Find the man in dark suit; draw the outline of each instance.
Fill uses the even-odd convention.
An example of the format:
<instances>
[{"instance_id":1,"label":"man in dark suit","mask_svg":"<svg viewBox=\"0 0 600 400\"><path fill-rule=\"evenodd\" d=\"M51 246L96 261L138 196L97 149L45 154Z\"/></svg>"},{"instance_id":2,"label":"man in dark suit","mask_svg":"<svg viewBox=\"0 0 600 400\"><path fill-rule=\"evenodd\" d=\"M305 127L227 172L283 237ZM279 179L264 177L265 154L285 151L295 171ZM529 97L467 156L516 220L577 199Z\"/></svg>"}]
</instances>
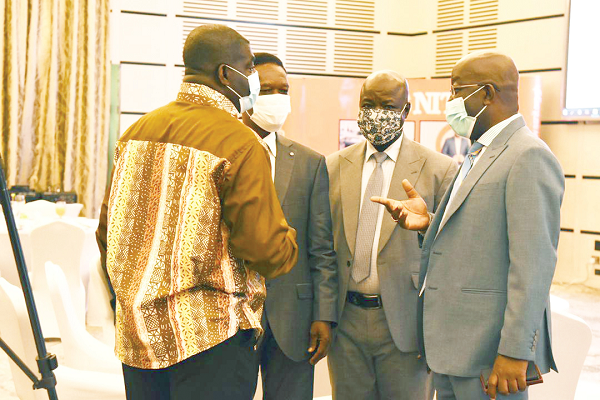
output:
<instances>
[{"instance_id":1,"label":"man in dark suit","mask_svg":"<svg viewBox=\"0 0 600 400\"><path fill-rule=\"evenodd\" d=\"M557 248L560 229L560 207L564 190L564 177L560 164L544 142L532 134L518 110L518 71L512 59L500 53L480 52L467 55L452 70L452 94L446 108L446 117L455 132L473 142L468 155L433 218L418 192L408 181L402 182L410 200L373 199L387 206L389 212L405 229L426 231L419 280L421 296L419 306L421 348L434 375L434 384L439 400L527 399L526 373L537 365L542 374L556 368L551 348L549 291L557 259ZM481 372L490 369L487 394L480 383Z\"/></svg>"},{"instance_id":2,"label":"man in dark suit","mask_svg":"<svg viewBox=\"0 0 600 400\"><path fill-rule=\"evenodd\" d=\"M259 74L261 85L261 92L252 111L243 115L244 123L255 131L269 147L275 188L288 223L296 229L299 249L298 262L291 273L279 279L267 280L267 297L262 321L265 334L258 348L257 358L261 369L264 399L283 400L307 400L313 398L314 365L327 354L331 336L331 326L337 322L337 273L335 253L333 247L332 227L329 202L329 180L324 156L281 135L281 128L290 110L286 72L282 63L276 56L266 53L255 53L255 67Z\"/></svg>"},{"instance_id":3,"label":"man in dark suit","mask_svg":"<svg viewBox=\"0 0 600 400\"><path fill-rule=\"evenodd\" d=\"M361 91L358 124L367 140L353 145L329 156L327 162L330 178L330 190L335 248L338 259L339 281L339 323L328 359L334 400L381 400L385 399L424 400L433 398L431 376L427 372L425 363L418 352L417 321L418 278L420 254L417 233L403 230L385 213L384 208L369 201L371 196L403 196L401 182L405 177L420 190L428 206L435 210L457 169L456 163L448 157L419 144L403 136L403 125L411 107L406 79L393 71L378 71L366 79Z\"/></svg>"},{"instance_id":4,"label":"man in dark suit","mask_svg":"<svg viewBox=\"0 0 600 400\"><path fill-rule=\"evenodd\" d=\"M446 155L452 158L460 165L464 160L466 155L467 155L470 144L468 140L455 134L453 136L445 140L441 150L441 153Z\"/></svg>"}]
</instances>

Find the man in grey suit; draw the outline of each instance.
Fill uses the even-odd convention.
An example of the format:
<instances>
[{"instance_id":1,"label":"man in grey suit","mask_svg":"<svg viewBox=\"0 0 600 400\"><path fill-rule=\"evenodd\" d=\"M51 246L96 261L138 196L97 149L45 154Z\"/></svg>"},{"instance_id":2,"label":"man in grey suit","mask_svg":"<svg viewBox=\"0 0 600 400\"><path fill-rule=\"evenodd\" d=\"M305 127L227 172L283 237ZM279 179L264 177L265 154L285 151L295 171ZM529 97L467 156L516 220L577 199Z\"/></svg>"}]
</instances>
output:
<instances>
[{"instance_id":1,"label":"man in grey suit","mask_svg":"<svg viewBox=\"0 0 600 400\"><path fill-rule=\"evenodd\" d=\"M456 163L446 156L425 147L403 136L403 124L411 106L408 100L408 86L405 79L394 71L379 71L366 78L361 91L358 124L367 141L355 144L329 156L327 162L330 178L330 190L335 248L338 259L339 283L339 323L328 359L334 399L345 400L409 399L422 400L431 399L433 394L430 376L427 372L425 363L418 353L417 336L417 293L420 253L417 234L402 229L385 213L384 208L368 200L373 195L403 196L401 180L407 178L422 192L429 207L435 210L457 169Z\"/></svg>"},{"instance_id":2,"label":"man in grey suit","mask_svg":"<svg viewBox=\"0 0 600 400\"><path fill-rule=\"evenodd\" d=\"M452 72L452 93L446 109L447 120L458 134L470 138L473 144L465 161L431 221L426 204L409 182L403 182L410 200L373 199L385 205L402 227L414 230L426 230L419 281L422 296L419 304L420 334L428 365L434 371L434 384L440 400L456 399L463 400L495 398L527 399L526 382L527 370L537 365L543 374L556 367L551 350L549 290L555 267L560 225L560 209L564 188L564 176L559 163L545 144L531 133L518 111L518 72L512 60L501 53L473 53L457 63ZM490 369L487 392L480 383L480 373Z\"/></svg>"},{"instance_id":3,"label":"man in grey suit","mask_svg":"<svg viewBox=\"0 0 600 400\"><path fill-rule=\"evenodd\" d=\"M262 321L265 333L258 348L257 361L261 369L264 399L275 400L307 400L313 398L314 365L327 354L331 337L331 325L337 322L337 269L333 244L329 197L329 181L324 157L312 150L284 137L279 132L291 108L288 94L288 82L283 64L276 56L266 53L255 53L255 67L259 74L261 90L253 110L243 115L244 123L254 130L266 143L270 152L275 188L288 223L296 229L299 251L297 264L289 274L266 282L267 297Z\"/></svg>"}]
</instances>

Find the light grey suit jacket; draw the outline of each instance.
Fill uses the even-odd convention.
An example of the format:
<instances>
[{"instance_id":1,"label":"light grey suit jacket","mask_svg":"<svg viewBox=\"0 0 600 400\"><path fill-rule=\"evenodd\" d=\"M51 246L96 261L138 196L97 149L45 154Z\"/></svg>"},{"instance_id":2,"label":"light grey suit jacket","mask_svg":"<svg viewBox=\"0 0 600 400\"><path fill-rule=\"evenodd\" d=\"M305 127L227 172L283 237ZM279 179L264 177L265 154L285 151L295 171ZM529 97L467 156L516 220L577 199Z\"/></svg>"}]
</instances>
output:
<instances>
[{"instance_id":1,"label":"light grey suit jacket","mask_svg":"<svg viewBox=\"0 0 600 400\"><path fill-rule=\"evenodd\" d=\"M289 273L266 282L267 294L265 305L265 314L277 343L286 356L295 361L301 361L310 358L308 351L310 326L313 321L324 321L337 322L337 277L336 258L334 253L329 198L329 182L325 159L321 154L277 134L277 153L275 167L275 188L288 224L296 230L299 250L297 264Z\"/></svg>"},{"instance_id":2,"label":"light grey suit jacket","mask_svg":"<svg viewBox=\"0 0 600 400\"><path fill-rule=\"evenodd\" d=\"M427 276L424 300L419 302L420 332L429 367L435 372L454 376L478 377L482 369L491 367L498 353L514 358L535 361L543 373L555 367L550 344L550 323L549 290L555 268L557 247L560 229L560 209L564 188L564 176L558 161L543 142L532 135L521 116L509 124L491 143L461 185L443 218L451 189L446 193L424 238L420 282Z\"/></svg>"},{"instance_id":3,"label":"light grey suit jacket","mask_svg":"<svg viewBox=\"0 0 600 400\"><path fill-rule=\"evenodd\" d=\"M378 258L377 265L383 306L391 334L397 347L404 352L412 352L417 350L417 287L421 252L418 243L417 233L401 229L386 212L383 217L378 249ZM330 178L330 191L335 249L337 254L339 277L339 296L338 311L341 316L345 303L356 238L361 198L361 184L366 145L364 141L330 155L327 160ZM401 200L407 198L401 183L403 179L408 179L424 199L430 209L435 210L457 170L457 165L452 159L404 137L401 146L388 193L388 197Z\"/></svg>"}]
</instances>

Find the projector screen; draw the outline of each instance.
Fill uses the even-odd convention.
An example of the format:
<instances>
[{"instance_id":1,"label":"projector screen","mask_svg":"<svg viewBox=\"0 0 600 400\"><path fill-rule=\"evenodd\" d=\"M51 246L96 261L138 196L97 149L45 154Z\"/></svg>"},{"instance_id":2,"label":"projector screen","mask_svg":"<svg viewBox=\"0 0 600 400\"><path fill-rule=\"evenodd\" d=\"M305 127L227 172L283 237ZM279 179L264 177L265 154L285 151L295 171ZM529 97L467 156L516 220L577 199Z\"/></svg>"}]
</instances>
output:
<instances>
[{"instance_id":1,"label":"projector screen","mask_svg":"<svg viewBox=\"0 0 600 400\"><path fill-rule=\"evenodd\" d=\"M568 40L563 116L575 119L600 119L600 52L596 46L600 37L600 0L570 0Z\"/></svg>"}]
</instances>

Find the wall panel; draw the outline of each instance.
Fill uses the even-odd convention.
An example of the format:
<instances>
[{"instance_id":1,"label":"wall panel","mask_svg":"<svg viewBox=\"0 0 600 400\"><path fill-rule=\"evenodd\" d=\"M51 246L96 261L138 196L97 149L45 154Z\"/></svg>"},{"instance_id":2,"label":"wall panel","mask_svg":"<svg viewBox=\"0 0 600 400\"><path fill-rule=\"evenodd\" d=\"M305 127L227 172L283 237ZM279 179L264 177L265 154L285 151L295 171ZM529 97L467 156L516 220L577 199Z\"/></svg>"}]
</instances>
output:
<instances>
[{"instance_id":1,"label":"wall panel","mask_svg":"<svg viewBox=\"0 0 600 400\"><path fill-rule=\"evenodd\" d=\"M119 17L121 40L117 41L121 57L121 61L132 62L139 62L163 64L171 63L169 50L174 44L169 42L171 35L166 35L170 27L168 18L158 16L134 14L122 13Z\"/></svg>"},{"instance_id":2,"label":"wall panel","mask_svg":"<svg viewBox=\"0 0 600 400\"><path fill-rule=\"evenodd\" d=\"M600 123L595 122L577 126L579 129L578 135L581 135L581 147L576 149L580 156L580 172L582 176L600 176ZM597 200L597 211L600 215L600 193L598 193ZM600 224L597 228L600 230Z\"/></svg>"},{"instance_id":3,"label":"wall panel","mask_svg":"<svg viewBox=\"0 0 600 400\"><path fill-rule=\"evenodd\" d=\"M170 0L111 0L111 5L113 9L118 8L122 10L134 11L150 13L160 13L165 14L169 11L170 7L169 6Z\"/></svg>"},{"instance_id":4,"label":"wall panel","mask_svg":"<svg viewBox=\"0 0 600 400\"><path fill-rule=\"evenodd\" d=\"M168 100L173 99L168 71L167 67L141 65L121 65L121 112L148 112L165 104Z\"/></svg>"}]
</instances>

